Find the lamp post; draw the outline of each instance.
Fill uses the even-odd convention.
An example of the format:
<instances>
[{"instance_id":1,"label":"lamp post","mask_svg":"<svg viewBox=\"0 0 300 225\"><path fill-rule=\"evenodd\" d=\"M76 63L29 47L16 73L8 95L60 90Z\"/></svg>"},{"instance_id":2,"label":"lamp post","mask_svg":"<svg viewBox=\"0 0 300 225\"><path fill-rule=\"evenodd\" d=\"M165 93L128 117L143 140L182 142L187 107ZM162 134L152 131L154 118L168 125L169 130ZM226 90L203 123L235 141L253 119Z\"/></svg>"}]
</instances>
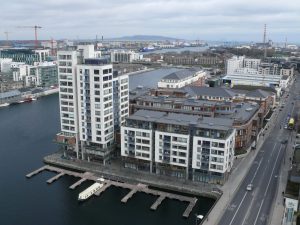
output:
<instances>
[{"instance_id":1,"label":"lamp post","mask_svg":"<svg viewBox=\"0 0 300 225\"><path fill-rule=\"evenodd\" d=\"M202 220L204 216L203 215L199 215L195 214L196 219L195 222L196 225L199 225L197 224L198 220L198 219Z\"/></svg>"}]
</instances>

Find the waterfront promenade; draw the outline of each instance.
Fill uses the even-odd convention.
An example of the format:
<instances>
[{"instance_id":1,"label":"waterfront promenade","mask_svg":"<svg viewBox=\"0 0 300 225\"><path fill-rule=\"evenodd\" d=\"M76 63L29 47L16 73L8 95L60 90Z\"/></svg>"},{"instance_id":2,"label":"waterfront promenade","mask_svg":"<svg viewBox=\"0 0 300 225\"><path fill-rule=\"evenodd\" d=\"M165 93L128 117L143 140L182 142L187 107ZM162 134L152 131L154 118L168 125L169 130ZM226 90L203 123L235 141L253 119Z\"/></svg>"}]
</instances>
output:
<instances>
[{"instance_id":1,"label":"waterfront promenade","mask_svg":"<svg viewBox=\"0 0 300 225\"><path fill-rule=\"evenodd\" d=\"M220 186L204 183L196 183L191 181L185 180L180 180L164 176L138 171L123 168L121 164L117 162L113 162L109 165L105 166L95 162L89 162L75 159L73 160L61 159L62 152L58 152L45 157L43 161L47 164L70 169L91 172L98 176L103 176L111 180L126 182L131 183L143 183L147 185L154 186L170 190L187 193L195 195L199 195L216 199L218 199L221 193Z\"/></svg>"}]
</instances>

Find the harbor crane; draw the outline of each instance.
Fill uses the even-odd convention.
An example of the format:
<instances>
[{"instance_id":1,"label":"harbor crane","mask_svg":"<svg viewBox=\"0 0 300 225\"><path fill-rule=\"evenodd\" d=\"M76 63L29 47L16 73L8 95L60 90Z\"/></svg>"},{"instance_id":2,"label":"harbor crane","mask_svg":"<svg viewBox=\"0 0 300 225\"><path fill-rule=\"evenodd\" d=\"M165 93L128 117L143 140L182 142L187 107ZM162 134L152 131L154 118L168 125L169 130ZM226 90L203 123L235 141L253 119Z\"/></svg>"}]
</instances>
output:
<instances>
[{"instance_id":1,"label":"harbor crane","mask_svg":"<svg viewBox=\"0 0 300 225\"><path fill-rule=\"evenodd\" d=\"M41 26L35 25L33 26L19 26L16 28L33 28L35 32L35 49L37 49L38 45L38 43L37 30L43 28Z\"/></svg>"}]
</instances>

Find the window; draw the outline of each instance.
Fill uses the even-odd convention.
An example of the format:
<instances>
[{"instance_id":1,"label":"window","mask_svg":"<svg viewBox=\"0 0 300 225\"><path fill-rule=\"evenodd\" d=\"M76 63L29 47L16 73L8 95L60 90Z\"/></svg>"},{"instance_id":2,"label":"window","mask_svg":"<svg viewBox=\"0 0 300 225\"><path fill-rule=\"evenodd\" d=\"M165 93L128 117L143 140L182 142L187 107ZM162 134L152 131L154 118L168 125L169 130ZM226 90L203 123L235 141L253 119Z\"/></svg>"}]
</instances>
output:
<instances>
[{"instance_id":1,"label":"window","mask_svg":"<svg viewBox=\"0 0 300 225\"><path fill-rule=\"evenodd\" d=\"M94 74L99 75L99 70L94 70Z\"/></svg>"},{"instance_id":2,"label":"window","mask_svg":"<svg viewBox=\"0 0 300 225\"><path fill-rule=\"evenodd\" d=\"M94 77L94 81L97 82L101 81L100 80L100 78L98 77Z\"/></svg>"},{"instance_id":3,"label":"window","mask_svg":"<svg viewBox=\"0 0 300 225\"><path fill-rule=\"evenodd\" d=\"M179 159L179 163L181 164L185 164L185 160L183 159Z\"/></svg>"}]
</instances>

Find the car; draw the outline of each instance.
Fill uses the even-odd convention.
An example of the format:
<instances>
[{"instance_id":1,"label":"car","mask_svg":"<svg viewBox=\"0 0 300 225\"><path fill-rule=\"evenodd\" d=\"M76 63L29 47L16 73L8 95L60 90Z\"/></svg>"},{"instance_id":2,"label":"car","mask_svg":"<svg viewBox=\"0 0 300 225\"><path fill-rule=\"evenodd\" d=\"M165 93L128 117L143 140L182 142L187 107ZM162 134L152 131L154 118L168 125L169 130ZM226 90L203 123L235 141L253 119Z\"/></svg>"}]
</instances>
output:
<instances>
[{"instance_id":1,"label":"car","mask_svg":"<svg viewBox=\"0 0 300 225\"><path fill-rule=\"evenodd\" d=\"M252 191L253 189L253 184L248 184L246 188L247 191Z\"/></svg>"},{"instance_id":2,"label":"car","mask_svg":"<svg viewBox=\"0 0 300 225\"><path fill-rule=\"evenodd\" d=\"M281 139L281 144L287 144L288 142L288 140L287 139L283 139L282 141Z\"/></svg>"},{"instance_id":3,"label":"car","mask_svg":"<svg viewBox=\"0 0 300 225\"><path fill-rule=\"evenodd\" d=\"M286 125L285 124L284 129L287 129L289 127Z\"/></svg>"}]
</instances>

